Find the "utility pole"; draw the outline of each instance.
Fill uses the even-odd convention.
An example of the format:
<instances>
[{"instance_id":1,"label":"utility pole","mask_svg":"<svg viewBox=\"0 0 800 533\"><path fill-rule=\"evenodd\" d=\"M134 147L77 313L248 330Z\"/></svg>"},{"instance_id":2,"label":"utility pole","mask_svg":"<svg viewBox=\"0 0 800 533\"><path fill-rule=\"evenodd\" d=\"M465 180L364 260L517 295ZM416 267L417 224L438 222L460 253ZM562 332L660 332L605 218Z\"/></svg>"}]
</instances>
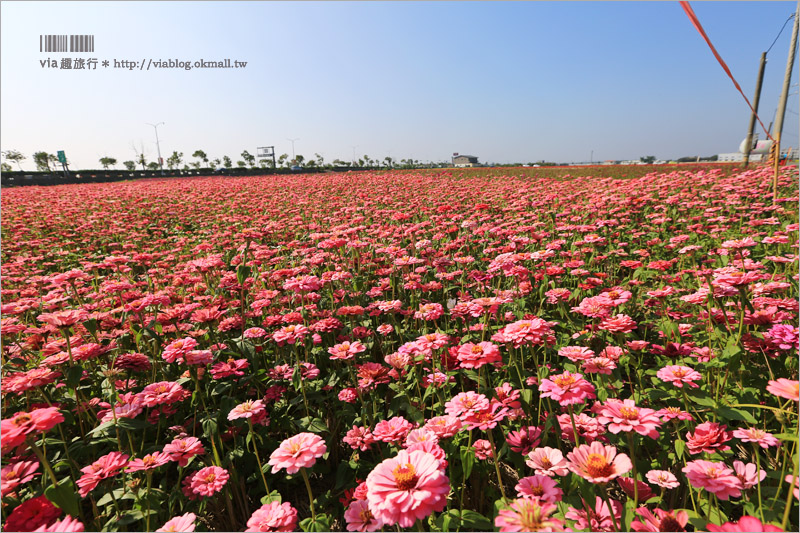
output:
<instances>
[{"instance_id":1,"label":"utility pole","mask_svg":"<svg viewBox=\"0 0 800 533\"><path fill-rule=\"evenodd\" d=\"M157 131L157 126L166 124L163 122L156 124L151 124L147 123L147 125L150 125L154 127L155 131L158 155L161 175L164 176L163 165L163 161L160 150L160 145L158 136Z\"/></svg>"},{"instance_id":2,"label":"utility pole","mask_svg":"<svg viewBox=\"0 0 800 533\"><path fill-rule=\"evenodd\" d=\"M775 133L775 154L773 184L773 204L777 198L777 185L780 156L780 146L781 136L792 71L795 58L795 53L797 45L798 33L800 18L800 0L794 18L793 30L787 62L786 72L782 91L776 116Z\"/></svg>"},{"instance_id":3,"label":"utility pole","mask_svg":"<svg viewBox=\"0 0 800 533\"><path fill-rule=\"evenodd\" d=\"M299 138L291 139L286 138L292 143L292 149L293 155L292 153L293 161L296 159L295 152L295 144L294 144L296 140L299 140Z\"/></svg>"},{"instance_id":4,"label":"utility pole","mask_svg":"<svg viewBox=\"0 0 800 533\"><path fill-rule=\"evenodd\" d=\"M766 62L766 51L761 56L759 71L753 105L753 110L750 121L745 147L745 151L743 161L743 167L747 168L749 164L750 153L752 148L753 135L756 121L765 68Z\"/></svg>"}]
</instances>

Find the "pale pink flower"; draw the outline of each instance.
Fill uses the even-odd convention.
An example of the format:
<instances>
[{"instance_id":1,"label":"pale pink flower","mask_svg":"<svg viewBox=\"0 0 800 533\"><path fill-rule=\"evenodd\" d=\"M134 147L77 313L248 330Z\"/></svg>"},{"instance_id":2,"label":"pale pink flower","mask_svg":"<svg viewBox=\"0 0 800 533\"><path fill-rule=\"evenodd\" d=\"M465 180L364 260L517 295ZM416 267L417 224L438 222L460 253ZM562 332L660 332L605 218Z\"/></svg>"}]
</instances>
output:
<instances>
[{"instance_id":1,"label":"pale pink flower","mask_svg":"<svg viewBox=\"0 0 800 533\"><path fill-rule=\"evenodd\" d=\"M694 381L702 380L702 375L698 372L690 367L678 365L669 365L657 371L657 377L663 381L670 383L672 383L675 387L682 388L684 383L690 387L697 388L698 386Z\"/></svg>"},{"instance_id":2,"label":"pale pink flower","mask_svg":"<svg viewBox=\"0 0 800 533\"><path fill-rule=\"evenodd\" d=\"M551 515L557 511L557 506L551 503L542 501L536 498L519 498L511 502L507 508L500 510L495 518L494 525L502 532L557 532L564 531L563 522Z\"/></svg>"},{"instance_id":3,"label":"pale pink flower","mask_svg":"<svg viewBox=\"0 0 800 533\"><path fill-rule=\"evenodd\" d=\"M77 519L67 515L65 518L58 520L47 526L41 526L33 530L35 532L72 533L76 533L85 532L85 525Z\"/></svg>"},{"instance_id":4,"label":"pale pink flower","mask_svg":"<svg viewBox=\"0 0 800 533\"><path fill-rule=\"evenodd\" d=\"M462 368L475 369L487 364L497 364L502 362L502 358L498 346L490 342L480 342L476 344L472 343L467 343L459 347L457 353L457 358L460 363Z\"/></svg>"},{"instance_id":5,"label":"pale pink flower","mask_svg":"<svg viewBox=\"0 0 800 533\"><path fill-rule=\"evenodd\" d=\"M777 446L781 443L772 434L758 428L748 428L746 429L738 429L733 432L733 437L737 438L745 442L752 442L756 443L763 448L766 449L772 446Z\"/></svg>"},{"instance_id":6,"label":"pale pink flower","mask_svg":"<svg viewBox=\"0 0 800 533\"><path fill-rule=\"evenodd\" d=\"M616 448L595 441L589 445L580 445L567 455L569 470L593 483L605 483L631 470L632 464L628 456L624 454L618 454Z\"/></svg>"},{"instance_id":7,"label":"pale pink flower","mask_svg":"<svg viewBox=\"0 0 800 533\"><path fill-rule=\"evenodd\" d=\"M345 512L344 515L347 531L372 532L377 531L383 527L383 522L374 516L369 509L368 501L364 500L353 500Z\"/></svg>"},{"instance_id":8,"label":"pale pink flower","mask_svg":"<svg viewBox=\"0 0 800 533\"><path fill-rule=\"evenodd\" d=\"M779 378L778 380L770 380L766 388L768 392L779 397L795 401L796 402L800 401L800 381L794 381L783 378Z\"/></svg>"},{"instance_id":9,"label":"pale pink flower","mask_svg":"<svg viewBox=\"0 0 800 533\"><path fill-rule=\"evenodd\" d=\"M209 497L222 490L229 478L228 470L215 466L210 466L201 469L192 476L190 486L193 493L199 496L204 496Z\"/></svg>"},{"instance_id":10,"label":"pale pink flower","mask_svg":"<svg viewBox=\"0 0 800 533\"><path fill-rule=\"evenodd\" d=\"M675 475L668 471L660 470L652 470L647 472L646 476L649 482L660 487L668 489L677 488L680 484Z\"/></svg>"},{"instance_id":11,"label":"pale pink flower","mask_svg":"<svg viewBox=\"0 0 800 533\"><path fill-rule=\"evenodd\" d=\"M354 425L352 429L348 431L346 435L343 439L344 442L354 449L358 449L362 451L367 451L375 441L374 437L369 428L365 427L359 427Z\"/></svg>"},{"instance_id":12,"label":"pale pink flower","mask_svg":"<svg viewBox=\"0 0 800 533\"><path fill-rule=\"evenodd\" d=\"M126 466L126 471L131 472L142 471L154 469L167 463L172 460L169 454L162 452L156 452L146 455L140 459L132 459Z\"/></svg>"},{"instance_id":13,"label":"pale pink flower","mask_svg":"<svg viewBox=\"0 0 800 533\"><path fill-rule=\"evenodd\" d=\"M163 451L170 455L171 460L177 461L179 466L184 467L188 464L189 459L197 455L202 455L206 452L200 440L195 437L184 437L175 439L164 447Z\"/></svg>"},{"instance_id":14,"label":"pale pink flower","mask_svg":"<svg viewBox=\"0 0 800 533\"><path fill-rule=\"evenodd\" d=\"M187 532L194 532L196 516L194 513L186 513L182 515L174 517L168 521L160 528L156 530L157 533L162 532L176 533Z\"/></svg>"},{"instance_id":15,"label":"pale pink flower","mask_svg":"<svg viewBox=\"0 0 800 533\"><path fill-rule=\"evenodd\" d=\"M492 449L491 444L488 440L484 439L476 439L472 446L475 456L479 460L486 460L492 457Z\"/></svg>"},{"instance_id":16,"label":"pale pink flower","mask_svg":"<svg viewBox=\"0 0 800 533\"><path fill-rule=\"evenodd\" d=\"M763 524L758 518L747 515L740 518L738 522L727 522L721 525L716 525L710 522L706 526L709 532L747 532L751 533L764 532L780 532L785 531L779 527L768 524Z\"/></svg>"},{"instance_id":17,"label":"pale pink flower","mask_svg":"<svg viewBox=\"0 0 800 533\"><path fill-rule=\"evenodd\" d=\"M247 527L246 532L289 532L297 530L298 518L297 511L289 502L281 503L274 501L263 505L253 513L247 522Z\"/></svg>"},{"instance_id":18,"label":"pale pink flower","mask_svg":"<svg viewBox=\"0 0 800 533\"><path fill-rule=\"evenodd\" d=\"M658 439L658 429L661 425L661 421L652 409L637 407L633 400L627 399L620 401L616 399L610 399L602 408L597 420L607 426L610 432L615 434L621 431L627 432L634 431L654 439Z\"/></svg>"},{"instance_id":19,"label":"pale pink flower","mask_svg":"<svg viewBox=\"0 0 800 533\"><path fill-rule=\"evenodd\" d=\"M563 490L557 487L557 482L550 477L541 475L535 475L521 478L515 488L519 497L526 497L537 498L550 503L556 503L562 500Z\"/></svg>"},{"instance_id":20,"label":"pale pink flower","mask_svg":"<svg viewBox=\"0 0 800 533\"><path fill-rule=\"evenodd\" d=\"M440 512L445 508L450 487L449 479L439 470L439 462L432 454L421 451L408 452L402 449L396 457L385 460L375 467L367 478L368 493L367 498L369 509L374 516L390 526L398 524L403 528L411 527L418 519L424 519L433 512Z\"/></svg>"},{"instance_id":21,"label":"pale pink flower","mask_svg":"<svg viewBox=\"0 0 800 533\"><path fill-rule=\"evenodd\" d=\"M587 530L595 532L607 532L616 531L614 528L614 520L618 526L621 522L622 504L619 502L610 498L611 508L610 512L608 505L600 496L596 496L594 508L590 508L587 502L583 501L584 509L579 510L572 507L564 514L565 518L576 521L575 528L579 530ZM611 510L615 514L612 520Z\"/></svg>"},{"instance_id":22,"label":"pale pink flower","mask_svg":"<svg viewBox=\"0 0 800 533\"><path fill-rule=\"evenodd\" d=\"M266 412L264 405L262 400L248 400L233 408L228 415L228 420L233 420L241 418L248 419L252 417L257 417Z\"/></svg>"},{"instance_id":23,"label":"pale pink flower","mask_svg":"<svg viewBox=\"0 0 800 533\"><path fill-rule=\"evenodd\" d=\"M757 465L753 463L748 463L746 464L737 460L733 462L734 471L741 482L744 491L757 485L766 478L767 473L764 469L759 470Z\"/></svg>"},{"instance_id":24,"label":"pale pink flower","mask_svg":"<svg viewBox=\"0 0 800 533\"><path fill-rule=\"evenodd\" d=\"M394 417L389 420L385 420L377 423L373 433L374 439L389 443L402 442L414 426L403 417Z\"/></svg>"},{"instance_id":25,"label":"pale pink flower","mask_svg":"<svg viewBox=\"0 0 800 533\"><path fill-rule=\"evenodd\" d=\"M324 439L312 433L304 432L283 441L280 445L271 455L269 463L273 468L272 471L275 472L285 468L288 474L295 474L302 468L310 468L315 464L317 459L325 454L327 450Z\"/></svg>"},{"instance_id":26,"label":"pale pink flower","mask_svg":"<svg viewBox=\"0 0 800 533\"><path fill-rule=\"evenodd\" d=\"M686 475L692 485L698 488L703 488L712 493L722 500L728 500L730 496L736 497L740 496L743 485L740 479L735 475L733 470L721 463L712 462L703 460L696 460L688 463L682 470Z\"/></svg>"},{"instance_id":27,"label":"pale pink flower","mask_svg":"<svg viewBox=\"0 0 800 533\"><path fill-rule=\"evenodd\" d=\"M567 346L559 349L558 351L558 355L565 357L574 362L585 361L595 356L595 352L588 348L579 346Z\"/></svg>"},{"instance_id":28,"label":"pale pink flower","mask_svg":"<svg viewBox=\"0 0 800 533\"><path fill-rule=\"evenodd\" d=\"M445 415L429 419L423 427L432 431L441 439L452 437L462 429L464 423L456 416Z\"/></svg>"},{"instance_id":29,"label":"pale pink flower","mask_svg":"<svg viewBox=\"0 0 800 533\"><path fill-rule=\"evenodd\" d=\"M631 530L638 532L648 532L657 533L663 531L684 531L689 517L687 511L670 511L668 512L658 508L654 509L655 515L645 507L638 507L635 512L645 521L635 520L631 523Z\"/></svg>"},{"instance_id":30,"label":"pale pink flower","mask_svg":"<svg viewBox=\"0 0 800 533\"><path fill-rule=\"evenodd\" d=\"M533 468L536 474L550 477L555 476L564 476L568 474L567 462L560 450L548 447L543 447L535 449L528 454L526 459L526 463L529 467Z\"/></svg>"},{"instance_id":31,"label":"pale pink flower","mask_svg":"<svg viewBox=\"0 0 800 533\"><path fill-rule=\"evenodd\" d=\"M482 394L476 393L473 391L468 391L457 394L452 400L445 403L445 410L448 415L458 417L462 417L472 412L482 411L490 407L489 399Z\"/></svg>"},{"instance_id":32,"label":"pale pink flower","mask_svg":"<svg viewBox=\"0 0 800 533\"><path fill-rule=\"evenodd\" d=\"M566 406L581 403L588 399L596 398L594 386L583 378L581 374L576 374L567 371L558 375L552 375L548 378L544 379L539 387L541 397L547 398L548 397L558 402L562 406Z\"/></svg>"}]
</instances>

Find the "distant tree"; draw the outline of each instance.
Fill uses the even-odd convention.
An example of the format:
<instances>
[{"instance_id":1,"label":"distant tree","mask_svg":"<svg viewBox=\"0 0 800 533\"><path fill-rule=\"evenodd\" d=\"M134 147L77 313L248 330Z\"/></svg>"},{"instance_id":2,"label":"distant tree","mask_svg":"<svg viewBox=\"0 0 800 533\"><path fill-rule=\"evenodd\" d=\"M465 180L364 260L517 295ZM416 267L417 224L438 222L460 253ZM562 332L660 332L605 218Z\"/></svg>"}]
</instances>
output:
<instances>
[{"instance_id":1,"label":"distant tree","mask_svg":"<svg viewBox=\"0 0 800 533\"><path fill-rule=\"evenodd\" d=\"M215 158L215 159L211 161L213 168L219 168L221 163L221 161L219 158Z\"/></svg>"},{"instance_id":2,"label":"distant tree","mask_svg":"<svg viewBox=\"0 0 800 533\"><path fill-rule=\"evenodd\" d=\"M3 162L4 163L0 163L0 171L4 172L8 172L13 171L13 167L7 163Z\"/></svg>"},{"instance_id":3,"label":"distant tree","mask_svg":"<svg viewBox=\"0 0 800 533\"><path fill-rule=\"evenodd\" d=\"M124 161L123 164L128 171L134 171L136 166L136 163L133 161Z\"/></svg>"},{"instance_id":4,"label":"distant tree","mask_svg":"<svg viewBox=\"0 0 800 533\"><path fill-rule=\"evenodd\" d=\"M320 167L324 166L324 160L323 156L318 153L315 153L316 165Z\"/></svg>"},{"instance_id":5,"label":"distant tree","mask_svg":"<svg viewBox=\"0 0 800 533\"><path fill-rule=\"evenodd\" d=\"M648 155L640 158L640 161L645 164L651 164L655 162L656 158L656 157L652 155Z\"/></svg>"},{"instance_id":6,"label":"distant tree","mask_svg":"<svg viewBox=\"0 0 800 533\"><path fill-rule=\"evenodd\" d=\"M231 168L232 166L232 161L230 157L226 155L224 156L223 157L223 166L226 168Z\"/></svg>"},{"instance_id":7,"label":"distant tree","mask_svg":"<svg viewBox=\"0 0 800 533\"><path fill-rule=\"evenodd\" d=\"M51 171L50 162L50 158L48 153L43 151L39 151L34 153L32 157L38 171Z\"/></svg>"},{"instance_id":8,"label":"distant tree","mask_svg":"<svg viewBox=\"0 0 800 533\"><path fill-rule=\"evenodd\" d=\"M152 171L159 170L160 166L158 162L151 162L147 164L147 169L151 170Z\"/></svg>"},{"instance_id":9,"label":"distant tree","mask_svg":"<svg viewBox=\"0 0 800 533\"><path fill-rule=\"evenodd\" d=\"M196 150L191 156L200 160L207 166L208 162L208 157L206 153L202 150ZM199 166L195 168L199 168Z\"/></svg>"},{"instance_id":10,"label":"distant tree","mask_svg":"<svg viewBox=\"0 0 800 533\"><path fill-rule=\"evenodd\" d=\"M255 157L252 155L246 150L241 153L242 160L243 159L251 168L255 167Z\"/></svg>"},{"instance_id":11,"label":"distant tree","mask_svg":"<svg viewBox=\"0 0 800 533\"><path fill-rule=\"evenodd\" d=\"M99 163L100 162L104 169L108 169L109 166L113 166L117 164L117 160L115 158L106 156L101 158L100 157Z\"/></svg>"},{"instance_id":12,"label":"distant tree","mask_svg":"<svg viewBox=\"0 0 800 533\"><path fill-rule=\"evenodd\" d=\"M137 163L142 165L143 170L146 170L146 166L147 162L144 153L141 153L137 155Z\"/></svg>"},{"instance_id":13,"label":"distant tree","mask_svg":"<svg viewBox=\"0 0 800 533\"><path fill-rule=\"evenodd\" d=\"M394 164L394 161L392 157L388 156L384 158L384 163L387 168L392 168Z\"/></svg>"},{"instance_id":14,"label":"distant tree","mask_svg":"<svg viewBox=\"0 0 800 533\"><path fill-rule=\"evenodd\" d=\"M240 160L236 162L237 166L237 167L241 168L245 168L247 166L245 162Z\"/></svg>"},{"instance_id":15,"label":"distant tree","mask_svg":"<svg viewBox=\"0 0 800 533\"><path fill-rule=\"evenodd\" d=\"M187 171L191 169L190 168L189 166L185 164L182 169L183 171Z\"/></svg>"},{"instance_id":16,"label":"distant tree","mask_svg":"<svg viewBox=\"0 0 800 533\"><path fill-rule=\"evenodd\" d=\"M313 159L310 159L304 163L307 168L316 168L317 166L317 161Z\"/></svg>"},{"instance_id":17,"label":"distant tree","mask_svg":"<svg viewBox=\"0 0 800 533\"><path fill-rule=\"evenodd\" d=\"M305 160L304 156L299 154L295 157L294 163L299 166L303 166L302 165Z\"/></svg>"},{"instance_id":18,"label":"distant tree","mask_svg":"<svg viewBox=\"0 0 800 533\"><path fill-rule=\"evenodd\" d=\"M285 166L287 162L288 156L288 154L284 153L279 156L277 162L279 167L280 166Z\"/></svg>"},{"instance_id":19,"label":"distant tree","mask_svg":"<svg viewBox=\"0 0 800 533\"><path fill-rule=\"evenodd\" d=\"M172 170L179 167L183 160L183 153L181 152L173 151L172 155L168 157L166 161L168 166L170 170Z\"/></svg>"},{"instance_id":20,"label":"distant tree","mask_svg":"<svg viewBox=\"0 0 800 533\"><path fill-rule=\"evenodd\" d=\"M189 162L190 166L195 169L200 169L201 167L201 163L199 162Z\"/></svg>"},{"instance_id":21,"label":"distant tree","mask_svg":"<svg viewBox=\"0 0 800 533\"><path fill-rule=\"evenodd\" d=\"M21 152L14 150L8 150L1 153L6 160L14 162L18 165L19 170L23 170L21 168L20 162L27 158Z\"/></svg>"}]
</instances>

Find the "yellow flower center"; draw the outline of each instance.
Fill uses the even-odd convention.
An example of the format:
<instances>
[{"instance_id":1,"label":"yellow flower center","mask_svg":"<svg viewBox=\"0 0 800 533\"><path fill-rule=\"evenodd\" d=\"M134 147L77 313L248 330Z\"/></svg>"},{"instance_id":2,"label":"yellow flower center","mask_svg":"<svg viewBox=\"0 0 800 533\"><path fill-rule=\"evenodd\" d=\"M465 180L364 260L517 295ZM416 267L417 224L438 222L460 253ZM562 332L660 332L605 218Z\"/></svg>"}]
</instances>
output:
<instances>
[{"instance_id":1,"label":"yellow flower center","mask_svg":"<svg viewBox=\"0 0 800 533\"><path fill-rule=\"evenodd\" d=\"M412 464L408 463L407 464L396 466L392 473L395 480L397 489L402 490L410 490L416 486L418 479L415 468Z\"/></svg>"},{"instance_id":2,"label":"yellow flower center","mask_svg":"<svg viewBox=\"0 0 800 533\"><path fill-rule=\"evenodd\" d=\"M561 388L566 388L575 383L577 378L570 374L565 376L558 376L553 378L553 382Z\"/></svg>"},{"instance_id":3,"label":"yellow flower center","mask_svg":"<svg viewBox=\"0 0 800 533\"><path fill-rule=\"evenodd\" d=\"M586 463L586 472L592 477L609 477L613 472L613 465L609 463L605 456L599 454L593 453L588 456Z\"/></svg>"},{"instance_id":4,"label":"yellow flower center","mask_svg":"<svg viewBox=\"0 0 800 533\"><path fill-rule=\"evenodd\" d=\"M620 413L624 419L629 420L634 420L638 418L639 412L637 408L633 407L629 407L625 406L620 408Z\"/></svg>"}]
</instances>

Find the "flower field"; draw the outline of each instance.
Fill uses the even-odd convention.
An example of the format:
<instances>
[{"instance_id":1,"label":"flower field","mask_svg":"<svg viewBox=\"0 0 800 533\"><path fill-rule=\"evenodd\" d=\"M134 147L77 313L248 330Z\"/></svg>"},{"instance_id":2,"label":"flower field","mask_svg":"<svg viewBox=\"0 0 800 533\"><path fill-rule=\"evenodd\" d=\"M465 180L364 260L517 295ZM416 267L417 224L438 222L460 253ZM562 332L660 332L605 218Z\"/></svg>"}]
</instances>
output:
<instances>
[{"instance_id":1,"label":"flower field","mask_svg":"<svg viewBox=\"0 0 800 533\"><path fill-rule=\"evenodd\" d=\"M486 169L182 179L7 189L2 194L2 530L6 531L589 531L798 531L798 168L784 166L777 200L772 202L770 170L701 165L574 178L567 169Z\"/></svg>"}]
</instances>

